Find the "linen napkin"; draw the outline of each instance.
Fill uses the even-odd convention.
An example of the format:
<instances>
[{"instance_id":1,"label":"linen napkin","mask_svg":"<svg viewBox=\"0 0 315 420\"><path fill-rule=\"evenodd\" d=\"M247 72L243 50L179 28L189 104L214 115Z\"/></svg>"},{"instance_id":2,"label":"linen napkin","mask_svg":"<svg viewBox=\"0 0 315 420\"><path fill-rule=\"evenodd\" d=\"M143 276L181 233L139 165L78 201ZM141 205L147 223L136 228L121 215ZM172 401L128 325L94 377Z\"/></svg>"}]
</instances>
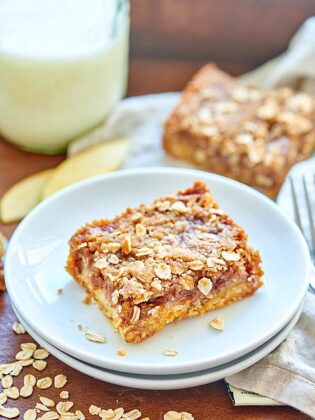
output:
<instances>
[{"instance_id":1,"label":"linen napkin","mask_svg":"<svg viewBox=\"0 0 315 420\"><path fill-rule=\"evenodd\" d=\"M259 362L237 374L231 376L225 379L232 386L259 394L294 407L303 412L315 418L315 296L308 291L304 304L303 310L300 319L285 341L275 350Z\"/></svg>"},{"instance_id":2,"label":"linen napkin","mask_svg":"<svg viewBox=\"0 0 315 420\"><path fill-rule=\"evenodd\" d=\"M264 88L271 88L281 86L291 86L296 89L304 91L314 95L315 91L315 17L310 17L304 23L293 37L290 42L287 49L284 53L268 62L257 69L250 72L240 77L244 83L251 84Z\"/></svg>"},{"instance_id":3,"label":"linen napkin","mask_svg":"<svg viewBox=\"0 0 315 420\"><path fill-rule=\"evenodd\" d=\"M256 398L252 404L273 404L272 400L292 406L315 418L315 296L307 292L302 314L299 321L285 341L269 355L251 367L226 379L229 384L240 389L260 394L266 398L258 402ZM103 125L77 140L71 144L68 151L70 155L99 142L121 137L126 137L132 139L132 148L125 163L125 168L151 166L191 166L167 157L161 147L161 138L163 123L174 107L179 97L179 93L166 93L125 99L121 102ZM264 65L260 68L241 77L244 82L267 88L283 85L290 85L301 90L315 94L315 16L307 20L292 39L286 52ZM291 214L292 207L287 180L279 193L278 199L279 205ZM297 165L292 169L293 175L315 171L315 156L307 161Z\"/></svg>"}]
</instances>

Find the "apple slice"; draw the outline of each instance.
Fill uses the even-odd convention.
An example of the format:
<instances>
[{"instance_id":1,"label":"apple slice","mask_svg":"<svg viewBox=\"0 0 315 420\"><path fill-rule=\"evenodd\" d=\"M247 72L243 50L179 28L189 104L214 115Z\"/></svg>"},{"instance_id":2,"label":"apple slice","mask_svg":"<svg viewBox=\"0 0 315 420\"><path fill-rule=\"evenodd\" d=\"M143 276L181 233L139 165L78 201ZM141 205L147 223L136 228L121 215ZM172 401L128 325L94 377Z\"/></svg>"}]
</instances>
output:
<instances>
[{"instance_id":1,"label":"apple slice","mask_svg":"<svg viewBox=\"0 0 315 420\"><path fill-rule=\"evenodd\" d=\"M10 223L19 221L34 207L41 201L42 193L44 186L52 175L55 169L48 169L30 176L22 180L9 189L2 197L0 203L0 218L3 223Z\"/></svg>"},{"instance_id":2,"label":"apple slice","mask_svg":"<svg viewBox=\"0 0 315 420\"><path fill-rule=\"evenodd\" d=\"M120 168L129 149L132 141L125 139L119 139L93 146L68 158L59 165L54 172L54 173L45 186L42 195L42 199L46 198L57 191L74 183L87 178L104 173L113 171Z\"/></svg>"}]
</instances>

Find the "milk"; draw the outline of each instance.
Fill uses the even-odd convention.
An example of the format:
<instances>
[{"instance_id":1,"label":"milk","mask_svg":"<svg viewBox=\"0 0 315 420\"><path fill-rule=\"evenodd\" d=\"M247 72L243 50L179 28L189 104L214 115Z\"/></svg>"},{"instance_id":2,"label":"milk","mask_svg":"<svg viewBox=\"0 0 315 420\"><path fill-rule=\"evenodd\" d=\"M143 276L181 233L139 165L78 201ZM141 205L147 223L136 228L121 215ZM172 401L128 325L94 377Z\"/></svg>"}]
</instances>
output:
<instances>
[{"instance_id":1,"label":"milk","mask_svg":"<svg viewBox=\"0 0 315 420\"><path fill-rule=\"evenodd\" d=\"M26 149L48 153L52 153L64 150L69 141L102 121L125 92L126 86L128 61L129 13L127 1L117 0L0 0L0 131L5 138Z\"/></svg>"}]
</instances>

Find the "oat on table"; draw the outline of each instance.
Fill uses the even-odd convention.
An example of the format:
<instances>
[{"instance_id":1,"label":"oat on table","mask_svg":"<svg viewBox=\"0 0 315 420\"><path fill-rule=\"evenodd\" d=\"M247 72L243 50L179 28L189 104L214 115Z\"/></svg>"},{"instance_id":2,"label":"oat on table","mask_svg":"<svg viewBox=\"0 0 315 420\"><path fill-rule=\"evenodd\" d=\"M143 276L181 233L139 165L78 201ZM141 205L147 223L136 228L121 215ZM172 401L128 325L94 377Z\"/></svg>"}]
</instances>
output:
<instances>
[{"instance_id":1,"label":"oat on table","mask_svg":"<svg viewBox=\"0 0 315 420\"><path fill-rule=\"evenodd\" d=\"M303 93L295 92L289 88L282 88L266 91L244 85L236 79L221 71L212 63L201 68L185 88L178 104L165 124L163 142L165 150L174 157L188 161L203 169L218 173L245 183L258 189L270 196L276 196L290 168L296 163L309 157L315 146L315 99Z\"/></svg>"},{"instance_id":2,"label":"oat on table","mask_svg":"<svg viewBox=\"0 0 315 420\"><path fill-rule=\"evenodd\" d=\"M196 316L239 300L254 293L262 284L259 252L247 246L247 236L243 229L220 209L204 183L196 182L193 186L177 193L155 201L150 205L142 205L134 209L128 209L113 220L98 220L79 229L70 240L70 251L66 269L79 284L83 286L127 342L140 342L154 334L175 320Z\"/></svg>"}]
</instances>

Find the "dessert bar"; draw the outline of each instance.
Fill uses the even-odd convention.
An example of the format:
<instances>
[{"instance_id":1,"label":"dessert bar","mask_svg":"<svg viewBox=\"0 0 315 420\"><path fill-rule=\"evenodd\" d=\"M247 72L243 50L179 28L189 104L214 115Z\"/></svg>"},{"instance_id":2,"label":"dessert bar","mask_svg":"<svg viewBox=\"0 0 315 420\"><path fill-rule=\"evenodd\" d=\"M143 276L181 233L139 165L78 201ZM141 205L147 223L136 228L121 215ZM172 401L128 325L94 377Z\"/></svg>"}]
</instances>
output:
<instances>
[{"instance_id":1,"label":"dessert bar","mask_svg":"<svg viewBox=\"0 0 315 420\"><path fill-rule=\"evenodd\" d=\"M218 69L214 64L208 64L201 68L184 90L181 99L165 125L163 140L165 150L173 157L187 161L203 169L235 179L254 187L271 196L276 196L289 170L294 164L307 158L313 152L315 145L315 100L304 93L298 93L288 88L282 88L266 91L244 85L239 81Z\"/></svg>"},{"instance_id":2,"label":"dessert bar","mask_svg":"<svg viewBox=\"0 0 315 420\"><path fill-rule=\"evenodd\" d=\"M204 183L196 182L192 187L157 200L150 204L127 210L112 220L98 220L84 226L77 231L70 240L70 251L66 269L97 303L99 307L110 320L126 342L137 343L151 336L173 321L202 314L211 310L222 307L251 295L263 284L262 279L261 259L257 251L248 246L246 232L220 209Z\"/></svg>"}]
</instances>

